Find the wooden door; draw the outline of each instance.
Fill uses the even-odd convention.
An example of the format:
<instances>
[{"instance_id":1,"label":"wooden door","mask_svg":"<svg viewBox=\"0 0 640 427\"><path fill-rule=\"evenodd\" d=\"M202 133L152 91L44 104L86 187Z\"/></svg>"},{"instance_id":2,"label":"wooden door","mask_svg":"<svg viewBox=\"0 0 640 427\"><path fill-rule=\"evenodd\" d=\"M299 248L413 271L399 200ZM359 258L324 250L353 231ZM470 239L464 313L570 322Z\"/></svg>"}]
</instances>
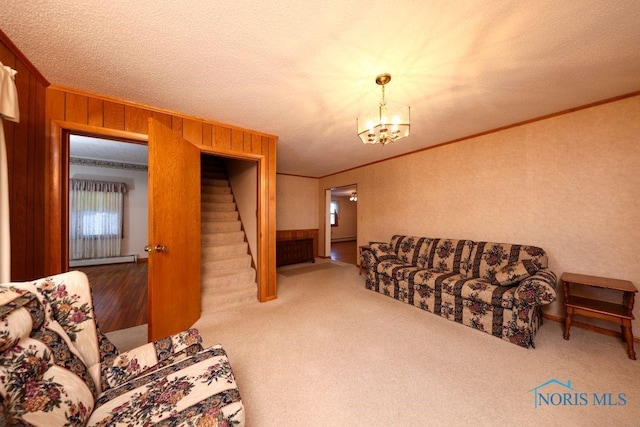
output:
<instances>
[{"instance_id":1,"label":"wooden door","mask_svg":"<svg viewBox=\"0 0 640 427\"><path fill-rule=\"evenodd\" d=\"M200 150L194 145L155 120L149 119L149 246L144 249L149 250L148 281L148 340L152 341L186 329L199 319L201 307L201 271Z\"/></svg>"}]
</instances>

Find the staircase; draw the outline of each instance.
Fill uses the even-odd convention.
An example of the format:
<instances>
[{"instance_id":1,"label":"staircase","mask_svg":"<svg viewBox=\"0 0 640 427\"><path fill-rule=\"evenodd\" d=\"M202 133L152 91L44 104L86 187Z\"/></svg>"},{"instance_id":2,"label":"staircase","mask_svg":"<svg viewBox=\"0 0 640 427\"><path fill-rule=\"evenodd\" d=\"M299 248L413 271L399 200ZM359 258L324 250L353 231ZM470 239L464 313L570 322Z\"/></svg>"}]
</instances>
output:
<instances>
[{"instance_id":1,"label":"staircase","mask_svg":"<svg viewBox=\"0 0 640 427\"><path fill-rule=\"evenodd\" d=\"M202 276L201 307L203 312L217 312L257 303L256 271L252 266L252 260L228 179L224 162L214 157L203 155L201 177L201 207L202 223L201 227L202 263Z\"/></svg>"}]
</instances>

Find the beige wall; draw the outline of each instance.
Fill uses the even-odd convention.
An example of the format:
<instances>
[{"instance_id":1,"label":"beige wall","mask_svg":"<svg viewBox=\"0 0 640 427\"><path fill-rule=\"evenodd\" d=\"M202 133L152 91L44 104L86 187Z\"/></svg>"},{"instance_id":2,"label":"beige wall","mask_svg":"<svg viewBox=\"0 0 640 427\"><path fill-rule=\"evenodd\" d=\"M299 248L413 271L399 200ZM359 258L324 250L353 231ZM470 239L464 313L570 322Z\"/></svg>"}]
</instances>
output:
<instances>
[{"instance_id":1,"label":"beige wall","mask_svg":"<svg viewBox=\"0 0 640 427\"><path fill-rule=\"evenodd\" d=\"M277 202L276 219L276 230L292 230L315 229L319 229L319 222L318 217L319 213L318 184L319 180L314 178L301 177L281 174L277 174L276 179L277 188L276 191ZM324 198L322 203L324 206Z\"/></svg>"},{"instance_id":2,"label":"beige wall","mask_svg":"<svg viewBox=\"0 0 640 427\"><path fill-rule=\"evenodd\" d=\"M566 271L631 280L640 289L640 97L633 97L543 120L367 166L320 179L320 189L356 183L358 187L358 244L365 244L370 240L388 240L394 233L538 245L548 252L551 269L559 276ZM555 302L545 310L551 315L563 316L562 302ZM640 335L640 322L636 319L634 326L636 336ZM640 300L634 311L636 318L640 318ZM605 323L600 325L615 329L614 325Z\"/></svg>"},{"instance_id":3,"label":"beige wall","mask_svg":"<svg viewBox=\"0 0 640 427\"><path fill-rule=\"evenodd\" d=\"M255 265L258 265L257 254L258 254L257 237L257 212L258 206L257 202L258 192L258 166L257 162L232 159L225 159L225 164L227 169L229 181L231 186L236 204Z\"/></svg>"}]
</instances>

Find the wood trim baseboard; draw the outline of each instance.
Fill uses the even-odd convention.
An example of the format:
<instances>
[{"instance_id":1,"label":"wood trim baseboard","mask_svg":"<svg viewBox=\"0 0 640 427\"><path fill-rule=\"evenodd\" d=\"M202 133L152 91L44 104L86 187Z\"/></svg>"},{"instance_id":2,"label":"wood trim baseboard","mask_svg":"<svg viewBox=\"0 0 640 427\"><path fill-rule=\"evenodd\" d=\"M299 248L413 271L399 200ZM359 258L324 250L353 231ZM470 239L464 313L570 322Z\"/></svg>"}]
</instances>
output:
<instances>
[{"instance_id":1,"label":"wood trim baseboard","mask_svg":"<svg viewBox=\"0 0 640 427\"><path fill-rule=\"evenodd\" d=\"M599 333L610 336L616 337L622 340L622 333L601 327L573 320L570 327L577 327ZM565 318L548 314L543 313L543 318L559 323L564 324ZM640 337L634 336L634 343L640 343Z\"/></svg>"}]
</instances>

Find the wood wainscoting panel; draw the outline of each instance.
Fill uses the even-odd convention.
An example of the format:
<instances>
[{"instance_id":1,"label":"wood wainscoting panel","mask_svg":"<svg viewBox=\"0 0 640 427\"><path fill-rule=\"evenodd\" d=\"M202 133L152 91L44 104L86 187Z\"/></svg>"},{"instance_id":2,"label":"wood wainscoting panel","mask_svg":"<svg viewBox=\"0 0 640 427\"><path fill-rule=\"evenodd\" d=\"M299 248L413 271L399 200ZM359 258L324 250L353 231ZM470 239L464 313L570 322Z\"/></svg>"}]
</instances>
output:
<instances>
[{"instance_id":1,"label":"wood wainscoting panel","mask_svg":"<svg viewBox=\"0 0 640 427\"><path fill-rule=\"evenodd\" d=\"M102 127L104 124L104 101L99 99L93 98L88 98L88 124L92 126L97 126Z\"/></svg>"},{"instance_id":2,"label":"wood wainscoting panel","mask_svg":"<svg viewBox=\"0 0 640 427\"><path fill-rule=\"evenodd\" d=\"M203 136L203 129L202 122L190 119L183 119L183 138L193 143L198 144L202 144Z\"/></svg>"},{"instance_id":3,"label":"wood wainscoting panel","mask_svg":"<svg viewBox=\"0 0 640 427\"><path fill-rule=\"evenodd\" d=\"M240 131L241 130L232 129L231 132L231 149L234 151L241 152L243 151L244 143L244 132Z\"/></svg>"},{"instance_id":4,"label":"wood wainscoting panel","mask_svg":"<svg viewBox=\"0 0 640 427\"><path fill-rule=\"evenodd\" d=\"M213 128L213 141L212 146L223 149L231 149L231 129L219 125L215 125Z\"/></svg>"},{"instance_id":5,"label":"wood wainscoting panel","mask_svg":"<svg viewBox=\"0 0 640 427\"><path fill-rule=\"evenodd\" d=\"M103 127L118 130L125 130L125 106L114 102L104 101L103 122Z\"/></svg>"},{"instance_id":6,"label":"wood wainscoting panel","mask_svg":"<svg viewBox=\"0 0 640 427\"><path fill-rule=\"evenodd\" d=\"M162 112L153 111L152 117L159 122L164 125L170 128L172 127L172 117L170 114L160 113Z\"/></svg>"},{"instance_id":7,"label":"wood wainscoting panel","mask_svg":"<svg viewBox=\"0 0 640 427\"><path fill-rule=\"evenodd\" d=\"M66 95L65 110L65 120L70 121L75 123L88 124L88 98L85 96L73 93L71 93Z\"/></svg>"},{"instance_id":8,"label":"wood wainscoting panel","mask_svg":"<svg viewBox=\"0 0 640 427\"><path fill-rule=\"evenodd\" d=\"M152 112L146 109L125 105L125 112L124 116L125 124L125 131L137 133L147 133L148 129L148 121L152 116Z\"/></svg>"},{"instance_id":9,"label":"wood wainscoting panel","mask_svg":"<svg viewBox=\"0 0 640 427\"><path fill-rule=\"evenodd\" d=\"M19 123L3 120L2 125L4 130L9 178L11 254L11 281L27 281L45 276L46 241L45 215L47 191L46 190L46 175L47 146L45 142L45 121L46 87L50 84L0 29L0 62L16 70L15 80L18 94L20 117Z\"/></svg>"},{"instance_id":10,"label":"wood wainscoting panel","mask_svg":"<svg viewBox=\"0 0 640 427\"><path fill-rule=\"evenodd\" d=\"M294 230L276 230L276 240L293 240L300 239L313 238L313 249L314 257L318 257L318 243L319 229L298 229Z\"/></svg>"}]
</instances>

